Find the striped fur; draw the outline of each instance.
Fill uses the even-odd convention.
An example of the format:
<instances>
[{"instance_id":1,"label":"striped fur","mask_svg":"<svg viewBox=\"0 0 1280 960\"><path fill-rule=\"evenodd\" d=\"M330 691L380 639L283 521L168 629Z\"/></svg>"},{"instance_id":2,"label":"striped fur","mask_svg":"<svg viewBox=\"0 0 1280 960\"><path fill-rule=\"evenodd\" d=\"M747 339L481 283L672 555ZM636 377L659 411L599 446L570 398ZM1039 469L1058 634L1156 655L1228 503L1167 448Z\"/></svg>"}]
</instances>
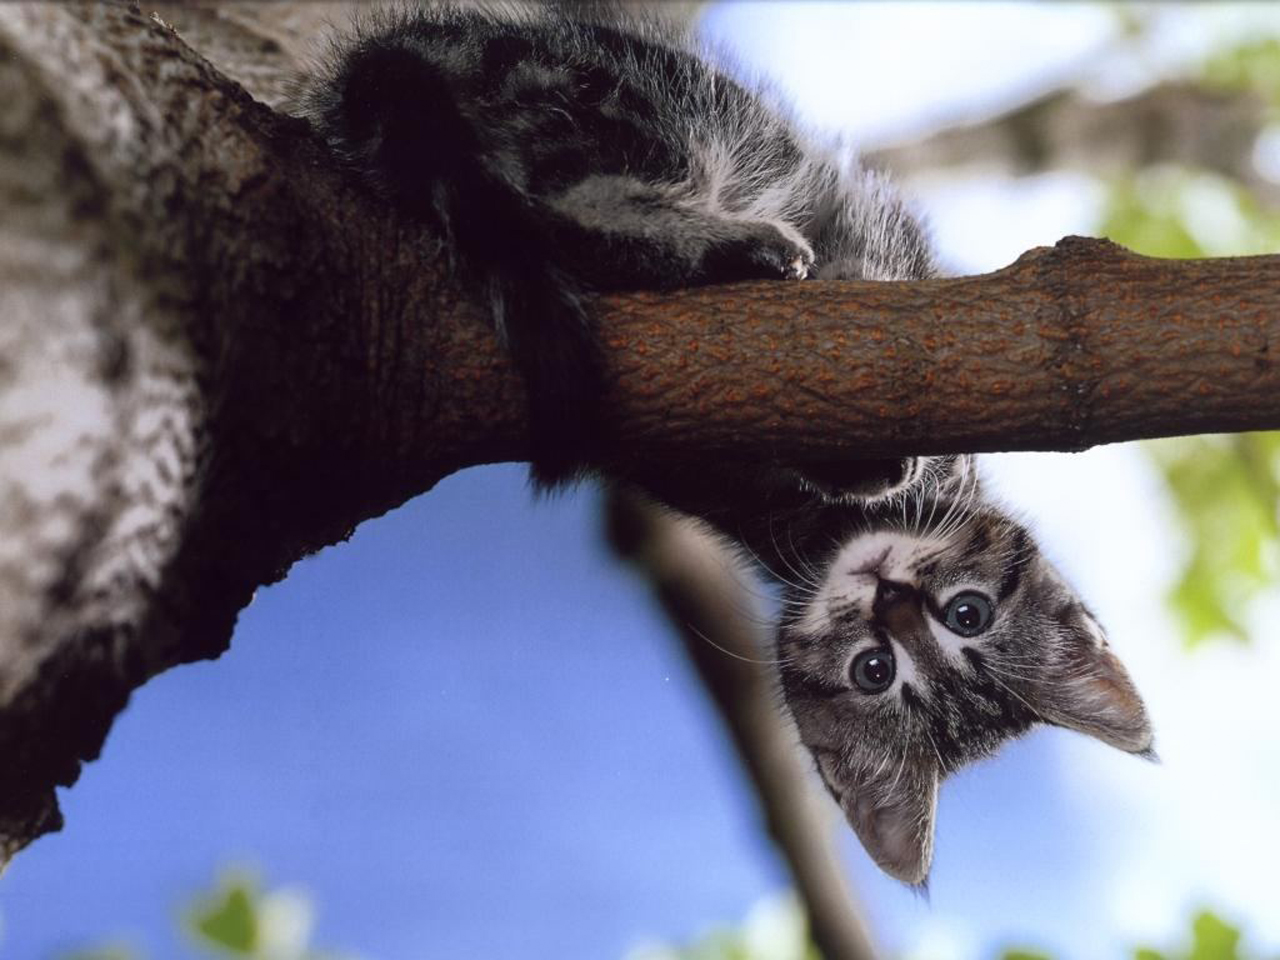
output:
<instances>
[{"instance_id":1,"label":"striped fur","mask_svg":"<svg viewBox=\"0 0 1280 960\"><path fill-rule=\"evenodd\" d=\"M298 98L299 107L362 181L408 216L430 223L444 234L452 261L488 300L491 313L529 385L536 479L552 484L581 472L600 436L592 418L601 375L596 340L582 302L588 292L629 287L669 287L752 278L802 279L809 276L884 279L927 276L934 269L924 231L885 180L803 136L774 97L748 90L716 69L689 35L603 3L523 6L429 4L384 8L359 18L350 33L339 35Z\"/></svg>"},{"instance_id":2,"label":"striped fur","mask_svg":"<svg viewBox=\"0 0 1280 960\"><path fill-rule=\"evenodd\" d=\"M924 883L930 863L937 785L945 776L1043 721L1079 730L1129 752L1151 756L1153 736L1144 705L1126 671L1109 648L1101 626L1040 551L1028 531L985 494L969 457L936 458L926 479L891 497L821 506L810 516L790 520L787 553L770 558L787 583L777 650L784 697L825 782L869 852L886 871L908 883ZM851 669L860 653L881 650L895 662L894 680L884 691L868 693L858 687ZM968 637L948 626L947 604L975 593L990 603L990 625Z\"/></svg>"}]
</instances>

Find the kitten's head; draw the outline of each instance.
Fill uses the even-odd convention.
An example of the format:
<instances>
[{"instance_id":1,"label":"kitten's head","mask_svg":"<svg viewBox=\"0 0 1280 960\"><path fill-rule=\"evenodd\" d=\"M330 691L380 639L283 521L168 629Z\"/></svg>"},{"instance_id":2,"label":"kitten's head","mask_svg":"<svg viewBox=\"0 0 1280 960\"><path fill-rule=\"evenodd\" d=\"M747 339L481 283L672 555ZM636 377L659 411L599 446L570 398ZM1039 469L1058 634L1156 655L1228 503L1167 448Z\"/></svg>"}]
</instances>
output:
<instances>
[{"instance_id":1,"label":"kitten's head","mask_svg":"<svg viewBox=\"0 0 1280 960\"><path fill-rule=\"evenodd\" d=\"M1026 530L981 495L970 458L942 459L927 480L889 499L828 509L823 525L841 524L837 545L816 567L815 586L790 595L779 641L783 694L823 779L871 856L887 872L908 884L924 883L931 861L936 790L942 777L1041 722L1073 728L1132 753L1150 754L1153 737L1143 702L1094 617L1041 553Z\"/></svg>"}]
</instances>

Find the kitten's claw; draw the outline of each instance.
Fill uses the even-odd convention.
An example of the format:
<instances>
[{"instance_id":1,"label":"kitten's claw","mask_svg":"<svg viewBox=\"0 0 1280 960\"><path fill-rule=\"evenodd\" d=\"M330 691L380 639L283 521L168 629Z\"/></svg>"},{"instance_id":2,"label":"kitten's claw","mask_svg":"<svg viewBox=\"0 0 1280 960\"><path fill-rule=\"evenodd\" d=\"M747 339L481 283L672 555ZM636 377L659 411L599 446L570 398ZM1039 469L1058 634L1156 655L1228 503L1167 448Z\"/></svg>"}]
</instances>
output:
<instances>
[{"instance_id":1,"label":"kitten's claw","mask_svg":"<svg viewBox=\"0 0 1280 960\"><path fill-rule=\"evenodd\" d=\"M787 279L802 280L808 277L814 264L814 253L803 239L788 229L776 227L770 224L761 224L763 235L757 238L753 256L756 262Z\"/></svg>"}]
</instances>

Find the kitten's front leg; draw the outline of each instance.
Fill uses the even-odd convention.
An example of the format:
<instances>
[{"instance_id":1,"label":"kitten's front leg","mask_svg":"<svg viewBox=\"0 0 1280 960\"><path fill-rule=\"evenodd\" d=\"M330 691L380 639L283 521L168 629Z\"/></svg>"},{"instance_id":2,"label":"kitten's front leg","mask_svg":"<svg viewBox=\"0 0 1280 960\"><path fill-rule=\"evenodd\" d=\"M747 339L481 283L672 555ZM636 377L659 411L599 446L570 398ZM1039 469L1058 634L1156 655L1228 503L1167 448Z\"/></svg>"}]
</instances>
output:
<instances>
[{"instance_id":1,"label":"kitten's front leg","mask_svg":"<svg viewBox=\"0 0 1280 960\"><path fill-rule=\"evenodd\" d=\"M814 269L814 254L809 244L796 228L782 221L744 218L710 209L679 187L650 184L625 175L593 175L546 201L557 216L556 235L574 269L600 289L673 287L754 279L806 279Z\"/></svg>"},{"instance_id":2,"label":"kitten's front leg","mask_svg":"<svg viewBox=\"0 0 1280 960\"><path fill-rule=\"evenodd\" d=\"M711 242L703 258L699 280L710 283L762 278L807 279L814 266L814 255L807 241L793 228L783 222L727 220L714 226L722 235Z\"/></svg>"},{"instance_id":3,"label":"kitten's front leg","mask_svg":"<svg viewBox=\"0 0 1280 960\"><path fill-rule=\"evenodd\" d=\"M941 488L958 480L972 465L969 457L949 456L921 456L857 461L835 461L811 463L791 471L802 490L816 495L825 502L872 502L890 498L931 482Z\"/></svg>"}]
</instances>

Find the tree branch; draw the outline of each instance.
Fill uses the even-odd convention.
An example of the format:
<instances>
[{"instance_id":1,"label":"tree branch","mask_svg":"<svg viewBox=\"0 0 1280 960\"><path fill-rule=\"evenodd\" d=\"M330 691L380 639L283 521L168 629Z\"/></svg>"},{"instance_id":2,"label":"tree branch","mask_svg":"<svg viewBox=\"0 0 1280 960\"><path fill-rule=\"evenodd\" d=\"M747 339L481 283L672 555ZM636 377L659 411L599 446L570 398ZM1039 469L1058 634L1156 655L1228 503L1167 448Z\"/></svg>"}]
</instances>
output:
<instances>
[{"instance_id":1,"label":"tree branch","mask_svg":"<svg viewBox=\"0 0 1280 960\"><path fill-rule=\"evenodd\" d=\"M1214 91L1188 82L1167 82L1119 100L1099 101L1072 90L1054 91L996 117L939 130L922 139L879 149L866 155L867 162L903 177L945 169L979 170L995 176L1019 176L1057 169L1075 170L1110 177L1162 162L1216 172L1244 185L1269 207L1280 206L1280 185L1260 174L1253 160L1255 142L1268 121L1269 111L1261 97L1250 93Z\"/></svg>"},{"instance_id":2,"label":"tree branch","mask_svg":"<svg viewBox=\"0 0 1280 960\"><path fill-rule=\"evenodd\" d=\"M290 564L466 465L526 457L524 390L483 314L445 272L438 241L371 200L346 179L306 126L255 101L162 25L120 5L0 4L0 88L9 104L0 125L0 440L0 853L9 853L57 822L52 785L72 782L134 687L171 664L218 655L254 589L283 575ZM601 407L614 441L601 465L618 474L766 460L796 462L962 450L1073 449L1124 438L1280 426L1280 376L1273 361L1280 329L1280 257L1175 263L1143 259L1098 241L1068 240L990 276L918 283L771 283L602 297L596 311L607 353L608 385Z\"/></svg>"},{"instance_id":3,"label":"tree branch","mask_svg":"<svg viewBox=\"0 0 1280 960\"><path fill-rule=\"evenodd\" d=\"M612 489L607 506L611 542L619 555L635 564L650 584L717 708L758 798L767 828L788 865L809 920L809 934L823 956L832 960L874 960L877 953L831 841L830 818L813 791L811 771L800 758L797 733L778 708L780 697L771 674L762 669L771 655L772 640L737 562L719 542L693 523L628 490Z\"/></svg>"}]
</instances>

